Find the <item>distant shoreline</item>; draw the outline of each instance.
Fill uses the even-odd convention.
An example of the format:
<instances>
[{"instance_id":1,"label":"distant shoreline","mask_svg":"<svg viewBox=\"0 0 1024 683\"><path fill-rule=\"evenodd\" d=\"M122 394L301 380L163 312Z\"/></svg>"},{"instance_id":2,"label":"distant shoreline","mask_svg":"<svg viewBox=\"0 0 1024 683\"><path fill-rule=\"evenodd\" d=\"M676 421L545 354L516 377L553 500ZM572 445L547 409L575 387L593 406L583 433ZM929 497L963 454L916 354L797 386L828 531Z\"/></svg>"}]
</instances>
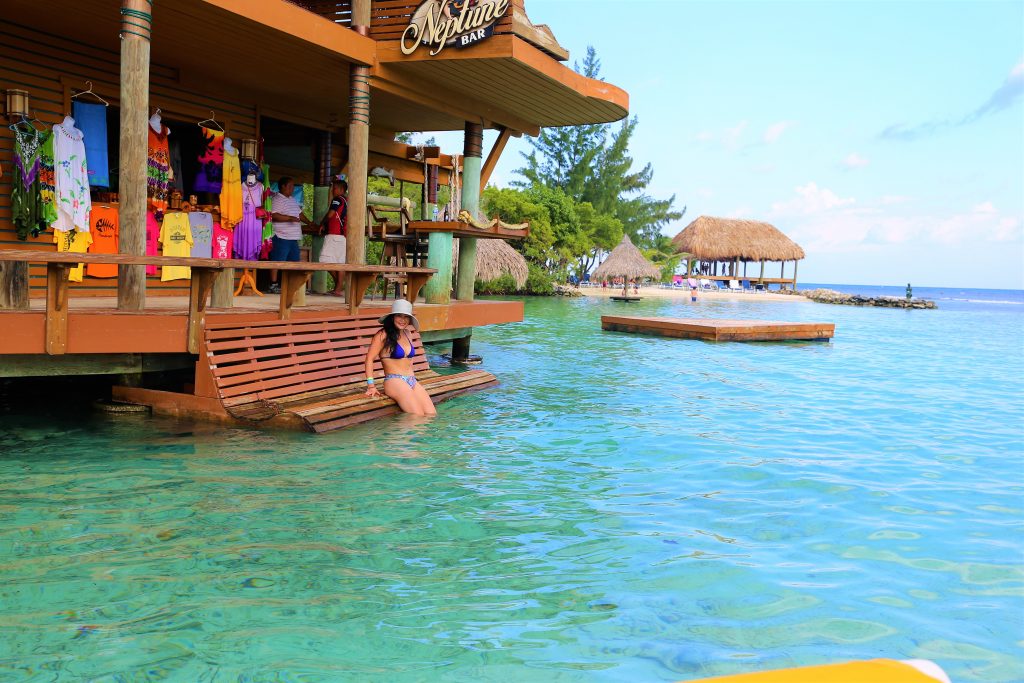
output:
<instances>
[{"instance_id":1,"label":"distant shoreline","mask_svg":"<svg viewBox=\"0 0 1024 683\"><path fill-rule=\"evenodd\" d=\"M698 291L697 296L698 303L701 299L716 300L740 300L747 299L759 301L794 301L805 302L809 300L800 295L786 294L780 294L776 292L732 292L725 289L706 291ZM641 287L638 296L648 298L684 299L689 301L691 294L689 288L673 289L655 287ZM578 288L582 295L590 297L605 298L622 294L622 286L614 287L610 286L606 288L598 287L590 287Z\"/></svg>"}]
</instances>

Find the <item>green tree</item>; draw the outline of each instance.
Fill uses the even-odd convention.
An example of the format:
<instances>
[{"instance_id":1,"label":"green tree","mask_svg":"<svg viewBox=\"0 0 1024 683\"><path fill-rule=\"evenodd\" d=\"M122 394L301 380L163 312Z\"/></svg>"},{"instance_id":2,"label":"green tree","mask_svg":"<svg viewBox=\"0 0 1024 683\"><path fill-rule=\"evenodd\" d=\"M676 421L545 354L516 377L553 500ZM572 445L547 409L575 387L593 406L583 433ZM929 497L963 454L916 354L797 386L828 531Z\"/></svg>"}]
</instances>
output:
<instances>
[{"instance_id":1,"label":"green tree","mask_svg":"<svg viewBox=\"0 0 1024 683\"><path fill-rule=\"evenodd\" d=\"M629 144L639 120L635 117L625 120L614 133L610 124L594 124L542 130L540 136L528 140L534 149L524 156L526 163L518 172L524 179L517 184L531 190L539 186L561 190L579 206L588 203L604 221L598 229L592 220L581 221L578 230L591 231L591 246L581 251L581 245L586 242L586 236L575 236L572 241L580 269L588 272L608 241L602 237L617 234L616 223L641 247L654 247L662 228L670 222L682 218L686 209L674 210L675 196L662 200L654 198L645 192L653 177L653 168L649 163L637 171L633 171L634 160L629 153ZM582 66L576 65L576 70L589 78L600 79L600 62L591 46Z\"/></svg>"}]
</instances>

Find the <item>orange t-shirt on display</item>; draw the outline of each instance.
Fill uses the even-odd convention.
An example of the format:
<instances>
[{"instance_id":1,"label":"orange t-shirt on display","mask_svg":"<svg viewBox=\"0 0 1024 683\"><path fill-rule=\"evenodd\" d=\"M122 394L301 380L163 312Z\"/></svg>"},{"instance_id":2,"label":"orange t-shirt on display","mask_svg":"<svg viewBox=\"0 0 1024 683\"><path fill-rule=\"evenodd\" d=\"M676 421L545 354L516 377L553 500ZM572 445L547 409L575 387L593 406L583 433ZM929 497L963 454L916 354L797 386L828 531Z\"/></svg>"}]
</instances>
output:
<instances>
[{"instance_id":1,"label":"orange t-shirt on display","mask_svg":"<svg viewBox=\"0 0 1024 683\"><path fill-rule=\"evenodd\" d=\"M108 254L118 254L119 214L117 207L111 207L94 205L90 215L90 231L93 237L92 243L89 247L89 253ZM86 265L86 274L92 277L105 278L118 277L118 266L114 264L91 264Z\"/></svg>"}]
</instances>

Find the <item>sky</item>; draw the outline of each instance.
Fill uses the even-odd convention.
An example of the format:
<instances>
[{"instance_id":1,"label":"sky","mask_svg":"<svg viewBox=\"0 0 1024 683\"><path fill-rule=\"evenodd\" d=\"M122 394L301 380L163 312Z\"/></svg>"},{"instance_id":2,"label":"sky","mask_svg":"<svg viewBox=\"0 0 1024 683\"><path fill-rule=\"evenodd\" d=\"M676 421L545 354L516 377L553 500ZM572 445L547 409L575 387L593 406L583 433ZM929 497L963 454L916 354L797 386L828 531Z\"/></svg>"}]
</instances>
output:
<instances>
[{"instance_id":1,"label":"sky","mask_svg":"<svg viewBox=\"0 0 1024 683\"><path fill-rule=\"evenodd\" d=\"M802 282L1024 289L1024 0L1013 2L756 2L665 0L529 0L525 6L533 24L547 23L575 62L593 45L602 63L602 77L630 93L630 114L639 120L630 150L637 166L650 162L655 173L648 194L662 199L674 195L676 208L686 207L685 217L662 230L673 236L700 215L756 219L772 223L803 247L807 255L798 270ZM528 143L521 138L508 145L491 180L501 187L515 179ZM460 134L439 137L445 150L460 150ZM488 131L484 152L496 135Z\"/></svg>"}]
</instances>

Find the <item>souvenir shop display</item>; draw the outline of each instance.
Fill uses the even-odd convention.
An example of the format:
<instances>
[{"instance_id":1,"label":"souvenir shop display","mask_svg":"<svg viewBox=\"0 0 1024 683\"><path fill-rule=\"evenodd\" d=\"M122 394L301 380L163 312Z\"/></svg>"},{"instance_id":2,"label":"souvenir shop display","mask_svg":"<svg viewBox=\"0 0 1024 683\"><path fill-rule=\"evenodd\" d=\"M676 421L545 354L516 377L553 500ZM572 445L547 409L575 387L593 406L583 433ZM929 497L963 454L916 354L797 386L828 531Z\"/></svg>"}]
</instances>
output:
<instances>
[{"instance_id":1,"label":"souvenir shop display","mask_svg":"<svg viewBox=\"0 0 1024 683\"><path fill-rule=\"evenodd\" d=\"M233 258L232 254L234 237L234 230L222 228L222 223L219 219L219 211L215 208L213 212L214 221L213 230L212 258L217 259L229 259Z\"/></svg>"},{"instance_id":2,"label":"souvenir shop display","mask_svg":"<svg viewBox=\"0 0 1024 683\"><path fill-rule=\"evenodd\" d=\"M258 214L262 209L264 198L264 187L257 179L255 174L249 173L241 187L242 203L242 218L240 222L234 229L234 254L237 259L254 261L258 259L263 239L263 224Z\"/></svg>"},{"instance_id":3,"label":"souvenir shop display","mask_svg":"<svg viewBox=\"0 0 1024 683\"><path fill-rule=\"evenodd\" d=\"M51 134L37 129L32 121L24 119L9 126L14 134L14 175L11 185L11 219L15 226L18 240L27 240L29 234L36 236L46 228L45 215L46 213L40 186L40 176L44 144L49 140Z\"/></svg>"}]
</instances>

